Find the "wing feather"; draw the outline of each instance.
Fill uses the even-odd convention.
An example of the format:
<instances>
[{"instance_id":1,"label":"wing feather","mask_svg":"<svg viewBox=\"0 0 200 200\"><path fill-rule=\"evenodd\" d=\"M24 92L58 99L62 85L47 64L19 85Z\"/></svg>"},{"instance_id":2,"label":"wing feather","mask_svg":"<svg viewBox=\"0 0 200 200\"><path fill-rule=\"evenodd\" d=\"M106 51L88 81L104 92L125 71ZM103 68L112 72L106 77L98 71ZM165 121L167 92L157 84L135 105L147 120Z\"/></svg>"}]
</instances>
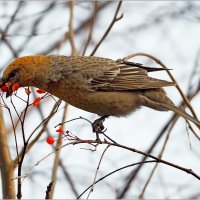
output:
<instances>
[{"instance_id":1,"label":"wing feather","mask_svg":"<svg viewBox=\"0 0 200 200\"><path fill-rule=\"evenodd\" d=\"M163 80L153 78L148 76L148 72L159 71L163 69L159 68L152 68L143 66L142 64L129 62L114 61L110 59L97 57L73 56L58 56L54 55L48 57L52 58L52 61L51 68L52 66L51 74L49 74L49 81L58 81L69 77L79 80L83 83L87 84L88 89L95 91L112 91L116 90L120 91L158 88L175 85L174 83Z\"/></svg>"},{"instance_id":2,"label":"wing feather","mask_svg":"<svg viewBox=\"0 0 200 200\"><path fill-rule=\"evenodd\" d=\"M101 91L108 91L119 90L117 91L129 90L150 89L176 85L174 83L163 80L156 79L148 76L147 72L148 66L146 70L144 66L141 69L141 65L136 64L136 66L132 65L122 64L116 63L117 67L112 68L107 71L104 72L103 75L96 77L95 76L91 82L91 85L93 89ZM150 68L150 71L156 71L156 69Z\"/></svg>"}]
</instances>

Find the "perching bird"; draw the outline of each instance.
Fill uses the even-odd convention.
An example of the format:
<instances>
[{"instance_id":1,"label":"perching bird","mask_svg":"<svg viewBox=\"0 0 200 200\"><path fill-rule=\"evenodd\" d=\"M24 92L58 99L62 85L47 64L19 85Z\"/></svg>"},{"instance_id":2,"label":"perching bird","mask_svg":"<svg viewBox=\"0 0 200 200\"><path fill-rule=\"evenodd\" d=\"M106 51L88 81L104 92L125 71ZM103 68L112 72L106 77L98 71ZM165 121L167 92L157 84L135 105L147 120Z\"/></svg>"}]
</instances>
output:
<instances>
[{"instance_id":1,"label":"perching bird","mask_svg":"<svg viewBox=\"0 0 200 200\"><path fill-rule=\"evenodd\" d=\"M157 110L162 111L170 110L191 121L200 127L200 122L191 116L177 108L169 98L167 97L163 87L176 85L174 83L149 77L147 72L162 70L159 68L153 68L145 67L141 64L123 61L115 61L110 59L98 57L49 55L50 56L41 55L39 56L28 56L16 59L8 65L3 74L2 83L9 82L13 83L17 82L22 86L34 86L45 90L55 96L78 108L103 116L102 120L107 116L125 116L131 113L139 107L144 106Z\"/></svg>"}]
</instances>

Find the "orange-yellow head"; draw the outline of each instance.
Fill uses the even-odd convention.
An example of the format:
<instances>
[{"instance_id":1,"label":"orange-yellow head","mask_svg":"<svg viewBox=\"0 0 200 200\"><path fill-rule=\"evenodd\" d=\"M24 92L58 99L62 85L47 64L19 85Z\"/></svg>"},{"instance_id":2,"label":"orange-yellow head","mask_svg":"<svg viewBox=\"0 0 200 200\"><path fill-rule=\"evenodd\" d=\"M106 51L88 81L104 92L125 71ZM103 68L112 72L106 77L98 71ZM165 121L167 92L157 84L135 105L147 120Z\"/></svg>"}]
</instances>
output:
<instances>
[{"instance_id":1,"label":"orange-yellow head","mask_svg":"<svg viewBox=\"0 0 200 200\"><path fill-rule=\"evenodd\" d=\"M3 73L3 75L1 79L0 78L1 84L1 85L7 83L5 82L10 82L11 84L18 83L22 86L31 86L40 87L44 85L45 85L45 74L48 74L49 64L49 60L48 56L42 56L44 55L40 56L27 56L19 58L16 59L7 66Z\"/></svg>"}]
</instances>

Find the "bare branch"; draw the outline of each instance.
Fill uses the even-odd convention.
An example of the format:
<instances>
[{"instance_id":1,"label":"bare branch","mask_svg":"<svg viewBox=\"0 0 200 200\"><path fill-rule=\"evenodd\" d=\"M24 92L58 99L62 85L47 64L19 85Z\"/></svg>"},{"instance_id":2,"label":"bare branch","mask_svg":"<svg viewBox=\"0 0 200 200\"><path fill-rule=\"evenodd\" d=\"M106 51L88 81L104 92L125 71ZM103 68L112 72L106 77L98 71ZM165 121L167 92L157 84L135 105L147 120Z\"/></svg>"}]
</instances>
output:
<instances>
[{"instance_id":1,"label":"bare branch","mask_svg":"<svg viewBox=\"0 0 200 200\"><path fill-rule=\"evenodd\" d=\"M83 55L85 55L87 49L90 42L92 38L92 36L94 25L94 21L95 21L98 10L98 1L96 1L94 2L94 6L93 17L91 19L90 27L88 36L85 44L84 47L82 54Z\"/></svg>"},{"instance_id":2,"label":"bare branch","mask_svg":"<svg viewBox=\"0 0 200 200\"><path fill-rule=\"evenodd\" d=\"M57 175L58 168L59 166L60 154L60 150L59 150L57 151L56 152L54 162L52 173L51 180L55 181L54 182L54 186L53 184L52 189L50 193L50 197L52 200L54 192L56 183ZM62 137L63 139L62 133L60 133L57 141L56 148L56 149L60 149L60 148L62 145ZM63 122L64 122L66 117L67 117L68 105L67 103L64 108L63 116L62 121Z\"/></svg>"},{"instance_id":3,"label":"bare branch","mask_svg":"<svg viewBox=\"0 0 200 200\"><path fill-rule=\"evenodd\" d=\"M118 3L113 19L111 22L111 23L106 31L100 40L97 44L94 49L91 53L90 56L93 56L101 44L109 33L115 23L116 22L120 20L121 18L122 20L123 14L121 14L118 18L118 14L122 4L122 0L119 0Z\"/></svg>"},{"instance_id":4,"label":"bare branch","mask_svg":"<svg viewBox=\"0 0 200 200\"><path fill-rule=\"evenodd\" d=\"M70 1L70 13L69 28L69 37L71 38L69 38L71 46L72 51L72 55L76 55L77 54L76 51L75 43L74 34L73 22L74 14L74 0Z\"/></svg>"},{"instance_id":5,"label":"bare branch","mask_svg":"<svg viewBox=\"0 0 200 200\"><path fill-rule=\"evenodd\" d=\"M53 184L54 186L54 181L51 181L47 187L45 199L51 199L50 195L52 188Z\"/></svg>"},{"instance_id":6,"label":"bare branch","mask_svg":"<svg viewBox=\"0 0 200 200\"><path fill-rule=\"evenodd\" d=\"M0 107L0 147L0 161L1 177L2 183L3 199L15 199L16 194L15 193L15 188L13 179L14 175L14 168L15 170L13 163L11 159L11 157L8 144L6 131L4 122L3 118L2 107Z\"/></svg>"}]
</instances>

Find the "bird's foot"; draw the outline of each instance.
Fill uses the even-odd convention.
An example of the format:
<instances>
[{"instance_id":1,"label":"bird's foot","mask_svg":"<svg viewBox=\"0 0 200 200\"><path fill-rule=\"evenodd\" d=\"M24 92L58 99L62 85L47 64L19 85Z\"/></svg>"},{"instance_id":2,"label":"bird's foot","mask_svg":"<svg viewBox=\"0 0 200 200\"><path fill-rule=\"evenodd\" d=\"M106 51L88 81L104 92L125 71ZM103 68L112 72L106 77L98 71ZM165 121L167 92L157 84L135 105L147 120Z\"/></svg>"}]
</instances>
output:
<instances>
[{"instance_id":1,"label":"bird's foot","mask_svg":"<svg viewBox=\"0 0 200 200\"><path fill-rule=\"evenodd\" d=\"M96 142L101 144L102 142L99 136L100 133L96 133Z\"/></svg>"},{"instance_id":2,"label":"bird's foot","mask_svg":"<svg viewBox=\"0 0 200 200\"><path fill-rule=\"evenodd\" d=\"M97 142L101 142L100 137L99 139L99 134L105 131L105 129L103 123L108 116L103 116L95 120L92 124L92 128L94 133L96 133L96 140Z\"/></svg>"},{"instance_id":3,"label":"bird's foot","mask_svg":"<svg viewBox=\"0 0 200 200\"><path fill-rule=\"evenodd\" d=\"M107 116L103 116L95 120L92 124L93 132L97 133L97 132L101 133L99 132L103 132L104 128L103 122L105 121L105 118L109 117Z\"/></svg>"}]
</instances>

